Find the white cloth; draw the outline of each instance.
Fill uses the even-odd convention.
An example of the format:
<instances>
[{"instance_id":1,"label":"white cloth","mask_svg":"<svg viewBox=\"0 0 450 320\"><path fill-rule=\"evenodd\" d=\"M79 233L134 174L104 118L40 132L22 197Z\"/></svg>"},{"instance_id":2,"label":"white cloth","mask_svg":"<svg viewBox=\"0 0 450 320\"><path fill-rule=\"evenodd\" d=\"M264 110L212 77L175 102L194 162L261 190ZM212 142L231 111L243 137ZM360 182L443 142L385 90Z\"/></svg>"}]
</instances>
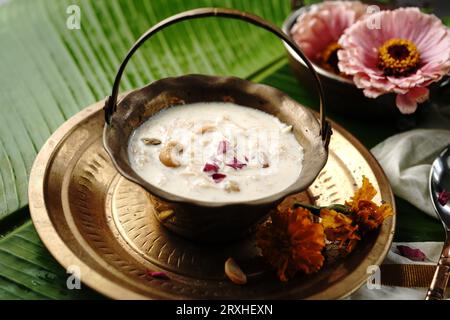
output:
<instances>
[{"instance_id":1,"label":"white cloth","mask_svg":"<svg viewBox=\"0 0 450 320\"><path fill-rule=\"evenodd\" d=\"M398 196L404 199L431 216L436 217L429 194L428 181L432 162L444 148L450 144L450 130L432 129L415 129L391 137L374 147L371 151L383 168L390 182L394 193Z\"/></svg>"},{"instance_id":2,"label":"white cloth","mask_svg":"<svg viewBox=\"0 0 450 320\"><path fill-rule=\"evenodd\" d=\"M439 242L411 242L409 243L393 243L393 244L383 264L429 264L436 265L443 247L443 243ZM423 300L426 294L427 288L408 288L388 286L381 286L381 288L370 288L365 283L361 288L349 297L346 299L353 300ZM417 262L409 259L398 254L397 245L405 245L415 249L419 249L424 252L427 258L424 262ZM449 295L449 290L447 290L447 298ZM384 276L381 273L381 278Z\"/></svg>"}]
</instances>

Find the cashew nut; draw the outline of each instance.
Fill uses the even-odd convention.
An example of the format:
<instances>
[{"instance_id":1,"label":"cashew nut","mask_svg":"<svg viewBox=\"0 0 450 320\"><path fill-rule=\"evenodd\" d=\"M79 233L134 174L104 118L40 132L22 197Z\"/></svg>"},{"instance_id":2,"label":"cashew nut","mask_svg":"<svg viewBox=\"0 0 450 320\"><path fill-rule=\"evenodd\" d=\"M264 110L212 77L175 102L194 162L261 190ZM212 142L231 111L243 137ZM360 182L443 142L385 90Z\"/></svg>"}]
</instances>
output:
<instances>
[{"instance_id":1,"label":"cashew nut","mask_svg":"<svg viewBox=\"0 0 450 320\"><path fill-rule=\"evenodd\" d=\"M183 146L179 143L174 141L170 141L168 144L161 149L159 156L160 161L166 166L169 167L179 167L181 164L179 160L177 159L179 154L183 153Z\"/></svg>"},{"instance_id":2,"label":"cashew nut","mask_svg":"<svg viewBox=\"0 0 450 320\"><path fill-rule=\"evenodd\" d=\"M141 139L144 144L149 145L157 145L161 144L161 140L154 138L143 138Z\"/></svg>"},{"instance_id":3,"label":"cashew nut","mask_svg":"<svg viewBox=\"0 0 450 320\"><path fill-rule=\"evenodd\" d=\"M231 192L239 192L240 190L238 183L234 181L228 181L226 185L225 186L225 190L230 193Z\"/></svg>"},{"instance_id":4,"label":"cashew nut","mask_svg":"<svg viewBox=\"0 0 450 320\"><path fill-rule=\"evenodd\" d=\"M225 263L225 273L226 275L233 283L242 285L247 283L247 277L246 275L238 265L233 258L228 258Z\"/></svg>"},{"instance_id":5,"label":"cashew nut","mask_svg":"<svg viewBox=\"0 0 450 320\"><path fill-rule=\"evenodd\" d=\"M205 124L207 125L203 125L200 129L199 132L202 134L204 134L208 132L212 132L217 130L216 126L209 124Z\"/></svg>"},{"instance_id":6,"label":"cashew nut","mask_svg":"<svg viewBox=\"0 0 450 320\"><path fill-rule=\"evenodd\" d=\"M174 212L173 210L167 210L163 211L158 214L158 218L163 222L167 220L168 219L173 216Z\"/></svg>"}]
</instances>

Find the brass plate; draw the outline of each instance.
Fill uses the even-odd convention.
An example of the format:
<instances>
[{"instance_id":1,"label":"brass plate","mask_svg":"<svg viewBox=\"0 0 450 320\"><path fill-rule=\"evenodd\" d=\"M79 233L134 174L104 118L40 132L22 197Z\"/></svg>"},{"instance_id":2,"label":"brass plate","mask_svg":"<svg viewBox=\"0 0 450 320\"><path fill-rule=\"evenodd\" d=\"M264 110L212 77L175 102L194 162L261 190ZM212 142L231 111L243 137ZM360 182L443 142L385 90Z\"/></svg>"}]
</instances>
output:
<instances>
[{"instance_id":1,"label":"brass plate","mask_svg":"<svg viewBox=\"0 0 450 320\"><path fill-rule=\"evenodd\" d=\"M359 288L367 279L367 266L380 264L387 253L392 241L396 217L387 219L378 233L374 234L362 241L355 252L345 259L327 266L320 273L310 276L299 276L287 283L280 283L272 272L262 268L251 238L225 245L204 245L185 240L169 233L153 219L153 205L149 194L140 187L118 175L102 145L104 115L102 111L103 102L98 102L77 114L60 127L45 144L36 158L30 177L29 190L29 202L32 219L41 239L53 255L64 267L77 266L81 272L81 280L90 287L111 298L120 299L329 299L342 298ZM302 197L308 198L318 204L341 202L350 197L361 181L361 176L366 175L380 192L376 201L384 200L394 205L394 198L387 179L376 161L364 147L344 129L333 123L334 133L331 140L328 163L315 182ZM249 283L244 286L235 285L226 280L223 269L224 261L232 255L249 275ZM152 279L146 276L146 270L165 271L171 280Z\"/></svg>"}]
</instances>

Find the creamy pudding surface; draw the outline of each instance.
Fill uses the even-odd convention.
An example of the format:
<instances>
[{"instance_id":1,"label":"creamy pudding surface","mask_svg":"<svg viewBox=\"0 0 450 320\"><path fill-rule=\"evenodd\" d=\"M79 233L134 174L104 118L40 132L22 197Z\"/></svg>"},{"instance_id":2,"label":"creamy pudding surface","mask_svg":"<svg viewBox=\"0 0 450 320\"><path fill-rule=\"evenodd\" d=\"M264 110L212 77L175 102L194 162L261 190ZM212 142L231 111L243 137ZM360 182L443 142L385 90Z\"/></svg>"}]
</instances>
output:
<instances>
[{"instance_id":1,"label":"creamy pudding surface","mask_svg":"<svg viewBox=\"0 0 450 320\"><path fill-rule=\"evenodd\" d=\"M303 149L292 132L292 127L281 122L278 118L258 110L230 103L210 102L175 106L165 109L150 118L134 131L129 141L128 154L131 165L137 174L150 183L172 194L200 201L227 202L243 202L263 198L284 190L296 181L302 169Z\"/></svg>"}]
</instances>

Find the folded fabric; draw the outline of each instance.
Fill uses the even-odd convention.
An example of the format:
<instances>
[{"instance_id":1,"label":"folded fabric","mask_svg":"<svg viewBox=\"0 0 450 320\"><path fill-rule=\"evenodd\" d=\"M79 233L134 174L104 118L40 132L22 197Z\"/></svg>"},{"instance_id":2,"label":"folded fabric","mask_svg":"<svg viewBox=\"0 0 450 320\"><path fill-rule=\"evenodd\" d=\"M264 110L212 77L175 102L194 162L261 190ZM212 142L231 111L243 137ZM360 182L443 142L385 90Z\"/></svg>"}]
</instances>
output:
<instances>
[{"instance_id":1,"label":"folded fabric","mask_svg":"<svg viewBox=\"0 0 450 320\"><path fill-rule=\"evenodd\" d=\"M450 130L432 129L415 129L391 137L374 147L371 151L383 168L390 182L394 193L398 196L404 199L431 216L436 217L429 194L428 181L432 162L443 149L450 144Z\"/></svg>"},{"instance_id":2,"label":"folded fabric","mask_svg":"<svg viewBox=\"0 0 450 320\"><path fill-rule=\"evenodd\" d=\"M393 244L383 264L425 264L436 265L438 259L442 251L443 243L439 242L412 242L408 243L393 243ZM364 284L361 288L349 297L346 299L355 300L423 300L426 294L427 288L409 288L389 286L382 286L378 288ZM425 261L421 262L414 261L399 254L397 246L404 245L414 249L420 249L426 256ZM381 279L383 278L383 273L380 273ZM449 294L447 291L447 298Z\"/></svg>"}]
</instances>

